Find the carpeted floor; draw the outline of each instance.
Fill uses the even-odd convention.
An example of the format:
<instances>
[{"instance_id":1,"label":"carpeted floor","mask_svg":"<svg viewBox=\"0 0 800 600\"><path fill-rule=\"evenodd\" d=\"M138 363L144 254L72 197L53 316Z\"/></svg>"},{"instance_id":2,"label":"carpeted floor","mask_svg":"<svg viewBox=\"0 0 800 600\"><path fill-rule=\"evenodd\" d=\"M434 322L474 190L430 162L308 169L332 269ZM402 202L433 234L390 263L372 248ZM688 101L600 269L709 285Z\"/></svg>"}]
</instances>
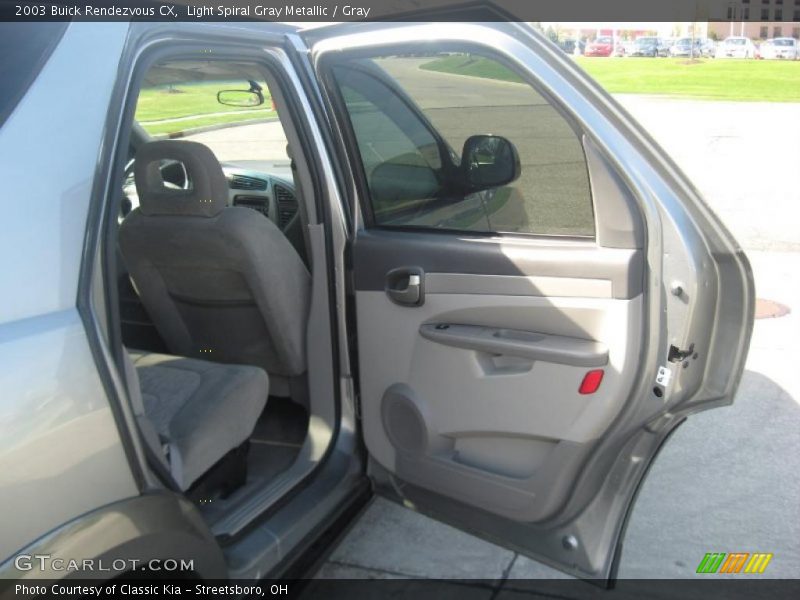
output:
<instances>
[{"instance_id":1,"label":"carpeted floor","mask_svg":"<svg viewBox=\"0 0 800 600\"><path fill-rule=\"evenodd\" d=\"M199 508L208 522L213 523L231 507L247 496L255 489L262 486L292 465L304 441L308 425L308 414L304 408L288 399L271 397L258 421L250 440L247 483L226 499L217 498L213 502L201 504Z\"/></svg>"}]
</instances>

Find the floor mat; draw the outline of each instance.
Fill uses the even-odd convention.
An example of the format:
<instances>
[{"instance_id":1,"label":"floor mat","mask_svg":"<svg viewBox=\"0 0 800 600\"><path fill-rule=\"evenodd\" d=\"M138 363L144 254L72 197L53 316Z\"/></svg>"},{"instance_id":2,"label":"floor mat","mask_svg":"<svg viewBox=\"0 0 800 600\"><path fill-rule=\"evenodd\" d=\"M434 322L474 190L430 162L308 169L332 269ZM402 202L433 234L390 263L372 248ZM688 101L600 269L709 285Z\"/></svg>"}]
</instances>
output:
<instances>
[{"instance_id":1,"label":"floor mat","mask_svg":"<svg viewBox=\"0 0 800 600\"><path fill-rule=\"evenodd\" d=\"M302 445L306 435L308 424L308 416L306 410L300 405L285 398L276 398L272 397L267 403L266 407L257 424L251 437L251 442L256 440L278 445L287 444Z\"/></svg>"}]
</instances>

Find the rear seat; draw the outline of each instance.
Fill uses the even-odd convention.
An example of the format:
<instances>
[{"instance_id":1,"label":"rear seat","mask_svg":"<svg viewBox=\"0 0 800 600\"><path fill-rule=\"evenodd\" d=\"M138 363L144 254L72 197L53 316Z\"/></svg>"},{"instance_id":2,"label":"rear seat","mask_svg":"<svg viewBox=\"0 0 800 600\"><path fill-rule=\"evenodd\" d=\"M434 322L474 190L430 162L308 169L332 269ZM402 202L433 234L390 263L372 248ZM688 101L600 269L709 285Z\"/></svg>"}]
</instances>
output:
<instances>
[{"instance_id":1,"label":"rear seat","mask_svg":"<svg viewBox=\"0 0 800 600\"><path fill-rule=\"evenodd\" d=\"M185 491L225 456L248 440L266 403L268 395L268 376L264 370L252 366L221 364L201 360L129 350L128 378L134 388L132 392L135 412L145 435L151 443L160 443L165 451L165 459L175 481Z\"/></svg>"}]
</instances>

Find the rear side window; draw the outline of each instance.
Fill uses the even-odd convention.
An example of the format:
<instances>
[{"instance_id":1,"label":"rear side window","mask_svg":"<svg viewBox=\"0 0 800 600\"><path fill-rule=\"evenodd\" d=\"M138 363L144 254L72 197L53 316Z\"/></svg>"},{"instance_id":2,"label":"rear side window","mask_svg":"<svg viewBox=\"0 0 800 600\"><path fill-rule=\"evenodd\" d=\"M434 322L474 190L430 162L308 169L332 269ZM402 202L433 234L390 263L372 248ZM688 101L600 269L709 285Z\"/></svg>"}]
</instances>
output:
<instances>
[{"instance_id":1,"label":"rear side window","mask_svg":"<svg viewBox=\"0 0 800 600\"><path fill-rule=\"evenodd\" d=\"M4 123L23 96L61 38L66 27L67 23L0 23L0 83L0 127Z\"/></svg>"},{"instance_id":2,"label":"rear side window","mask_svg":"<svg viewBox=\"0 0 800 600\"><path fill-rule=\"evenodd\" d=\"M450 54L430 56L394 56L338 62L331 70L351 126L368 191L373 224L377 226L546 235L594 236L594 221L587 166L579 136L557 109L514 73L493 59L469 54ZM463 182L466 165L462 157L467 139L479 135L499 136L511 142L519 157L519 177L503 185L476 190Z\"/></svg>"}]
</instances>

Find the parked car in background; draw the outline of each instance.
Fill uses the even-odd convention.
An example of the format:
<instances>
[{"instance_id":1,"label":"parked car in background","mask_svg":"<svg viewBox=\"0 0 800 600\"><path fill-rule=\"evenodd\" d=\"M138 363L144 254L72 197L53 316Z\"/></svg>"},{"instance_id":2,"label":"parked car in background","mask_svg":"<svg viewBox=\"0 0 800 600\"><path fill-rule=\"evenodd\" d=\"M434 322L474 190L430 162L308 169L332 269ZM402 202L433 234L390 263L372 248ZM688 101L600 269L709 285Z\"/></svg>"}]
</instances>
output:
<instances>
[{"instance_id":1,"label":"parked car in background","mask_svg":"<svg viewBox=\"0 0 800 600\"><path fill-rule=\"evenodd\" d=\"M756 48L753 42L749 38L740 36L732 36L727 38L717 47L715 56L718 58L755 58L756 54Z\"/></svg>"},{"instance_id":2,"label":"parked car in background","mask_svg":"<svg viewBox=\"0 0 800 600\"><path fill-rule=\"evenodd\" d=\"M669 56L676 57L688 57L693 55L693 44L691 38L680 38L670 49Z\"/></svg>"},{"instance_id":3,"label":"parked car in background","mask_svg":"<svg viewBox=\"0 0 800 600\"><path fill-rule=\"evenodd\" d=\"M669 52L672 47L676 42L678 38L674 38L670 37L671 38L661 38L661 48L663 56L668 56Z\"/></svg>"},{"instance_id":4,"label":"parked car in background","mask_svg":"<svg viewBox=\"0 0 800 600\"><path fill-rule=\"evenodd\" d=\"M631 40L627 40L618 44L615 54L617 56L631 56L635 48L635 41Z\"/></svg>"},{"instance_id":5,"label":"parked car in background","mask_svg":"<svg viewBox=\"0 0 800 600\"><path fill-rule=\"evenodd\" d=\"M573 54L575 49L576 44L576 40L570 38L559 40L558 45L565 53L569 54Z\"/></svg>"},{"instance_id":6,"label":"parked car in background","mask_svg":"<svg viewBox=\"0 0 800 600\"><path fill-rule=\"evenodd\" d=\"M612 55L614 48L614 41L612 37L608 36L601 36L590 42L586 46L584 53L585 56L590 57L590 56L595 57L599 56L602 57L607 57Z\"/></svg>"},{"instance_id":7,"label":"parked car in background","mask_svg":"<svg viewBox=\"0 0 800 600\"><path fill-rule=\"evenodd\" d=\"M715 47L712 40L705 38L694 38L687 37L678 39L671 47L668 54L673 57L713 57L715 53Z\"/></svg>"},{"instance_id":8,"label":"parked car in background","mask_svg":"<svg viewBox=\"0 0 800 600\"><path fill-rule=\"evenodd\" d=\"M782 37L765 41L759 48L759 57L763 59L780 59L797 60L800 56L800 51L798 48L798 41L793 38L786 37Z\"/></svg>"},{"instance_id":9,"label":"parked car in background","mask_svg":"<svg viewBox=\"0 0 800 600\"><path fill-rule=\"evenodd\" d=\"M701 53L702 56L708 58L714 58L716 51L716 45L715 41L709 38L703 38L700 45Z\"/></svg>"},{"instance_id":10,"label":"parked car in background","mask_svg":"<svg viewBox=\"0 0 800 600\"><path fill-rule=\"evenodd\" d=\"M632 50L629 54L631 56L642 56L651 57L664 56L665 49L659 37L639 37L634 43Z\"/></svg>"}]
</instances>

